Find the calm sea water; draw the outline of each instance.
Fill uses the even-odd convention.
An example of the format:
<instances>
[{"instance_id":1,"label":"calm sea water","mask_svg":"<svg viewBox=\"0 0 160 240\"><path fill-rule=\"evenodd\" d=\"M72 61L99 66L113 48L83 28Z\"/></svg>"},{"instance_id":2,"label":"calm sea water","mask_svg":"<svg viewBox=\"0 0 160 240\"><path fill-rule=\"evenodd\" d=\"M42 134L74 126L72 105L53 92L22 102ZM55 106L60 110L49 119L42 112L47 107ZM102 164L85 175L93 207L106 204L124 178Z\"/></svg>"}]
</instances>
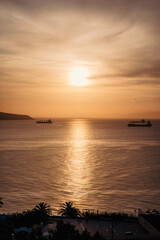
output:
<instances>
[{"instance_id":1,"label":"calm sea water","mask_svg":"<svg viewBox=\"0 0 160 240\"><path fill-rule=\"evenodd\" d=\"M152 121L154 127L148 128L127 128L128 120L63 120L57 119L51 124L36 124L35 121L0 121L0 196L3 197L4 205L0 212L15 212L33 208L37 202L45 201L52 206L55 215L61 204L66 201L74 201L76 206L82 210L87 209L105 211L119 211L134 212L136 208L147 209L160 209L160 190L159 186L160 178L160 121L156 120Z\"/></svg>"}]
</instances>

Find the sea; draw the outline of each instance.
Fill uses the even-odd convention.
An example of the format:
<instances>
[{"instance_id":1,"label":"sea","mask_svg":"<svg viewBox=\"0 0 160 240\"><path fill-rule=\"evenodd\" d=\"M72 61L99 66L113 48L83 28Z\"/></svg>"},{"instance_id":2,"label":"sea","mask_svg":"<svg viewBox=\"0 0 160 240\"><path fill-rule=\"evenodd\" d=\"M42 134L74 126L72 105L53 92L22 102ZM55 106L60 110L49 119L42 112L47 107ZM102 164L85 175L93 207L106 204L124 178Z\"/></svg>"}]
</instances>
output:
<instances>
[{"instance_id":1,"label":"sea","mask_svg":"<svg viewBox=\"0 0 160 240\"><path fill-rule=\"evenodd\" d=\"M82 211L86 210L104 212L124 212L136 214L137 209L147 210L152 209L160 210L160 120L151 120L152 127L127 127L129 119L53 119L53 124L37 124L35 120L20 120L0 121L0 195L3 199L4 204L0 211L0 213L14 213L32 209L38 202L45 202L51 206L53 214L57 215L62 204L67 201L73 201L75 206Z\"/></svg>"}]
</instances>

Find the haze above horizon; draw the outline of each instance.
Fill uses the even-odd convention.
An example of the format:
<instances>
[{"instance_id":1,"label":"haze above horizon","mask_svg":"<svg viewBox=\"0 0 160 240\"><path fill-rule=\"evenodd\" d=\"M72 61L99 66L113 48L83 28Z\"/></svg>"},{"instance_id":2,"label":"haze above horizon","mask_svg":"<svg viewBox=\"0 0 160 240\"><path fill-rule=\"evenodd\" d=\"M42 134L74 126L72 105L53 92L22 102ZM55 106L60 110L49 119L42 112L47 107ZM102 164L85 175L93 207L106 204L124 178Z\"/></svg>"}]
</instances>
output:
<instances>
[{"instance_id":1,"label":"haze above horizon","mask_svg":"<svg viewBox=\"0 0 160 240\"><path fill-rule=\"evenodd\" d=\"M0 2L0 54L1 58L0 71L0 100L1 104L0 111L9 113L26 114L35 117L44 116L62 118L156 118L160 118L160 49L159 44L160 0L140 0L130 1L126 0L104 1L86 0L82 1L76 0L48 0L44 1L40 0L8 0Z\"/></svg>"}]
</instances>

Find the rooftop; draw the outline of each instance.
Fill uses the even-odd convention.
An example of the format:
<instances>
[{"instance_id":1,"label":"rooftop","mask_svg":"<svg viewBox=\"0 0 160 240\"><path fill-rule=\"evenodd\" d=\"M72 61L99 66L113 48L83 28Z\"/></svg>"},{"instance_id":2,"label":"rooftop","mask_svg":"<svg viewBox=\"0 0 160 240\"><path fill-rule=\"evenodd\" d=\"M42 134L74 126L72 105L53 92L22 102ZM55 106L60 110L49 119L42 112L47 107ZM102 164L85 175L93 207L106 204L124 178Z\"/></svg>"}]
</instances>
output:
<instances>
[{"instance_id":1,"label":"rooftop","mask_svg":"<svg viewBox=\"0 0 160 240\"><path fill-rule=\"evenodd\" d=\"M158 214L146 213L148 214L144 213L146 214L141 214L143 217L144 218L155 228L160 232L160 214Z\"/></svg>"},{"instance_id":2,"label":"rooftop","mask_svg":"<svg viewBox=\"0 0 160 240\"><path fill-rule=\"evenodd\" d=\"M86 229L92 234L93 234L97 231L98 231L107 239L112 239L112 234L113 232L113 237L118 240L125 239L152 239L152 236L143 229L136 220L125 220L113 221L113 224L111 219L105 220L97 220L87 219L67 218L62 217L60 218L55 218L53 217L49 219L49 223L43 227L43 236L47 236L48 234L48 229L55 229L58 220L63 220L64 223L68 222L74 225L79 232L81 232Z\"/></svg>"}]
</instances>

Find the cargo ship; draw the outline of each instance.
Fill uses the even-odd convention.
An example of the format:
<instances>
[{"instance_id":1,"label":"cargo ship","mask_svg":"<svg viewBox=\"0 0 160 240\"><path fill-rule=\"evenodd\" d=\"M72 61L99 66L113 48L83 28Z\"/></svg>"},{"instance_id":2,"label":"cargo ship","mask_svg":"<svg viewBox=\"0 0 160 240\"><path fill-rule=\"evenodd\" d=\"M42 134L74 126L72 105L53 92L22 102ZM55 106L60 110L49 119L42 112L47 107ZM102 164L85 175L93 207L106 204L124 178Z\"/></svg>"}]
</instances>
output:
<instances>
[{"instance_id":1,"label":"cargo ship","mask_svg":"<svg viewBox=\"0 0 160 240\"><path fill-rule=\"evenodd\" d=\"M128 123L128 127L151 127L152 125L150 121L145 121L144 119L140 121L132 121Z\"/></svg>"},{"instance_id":2,"label":"cargo ship","mask_svg":"<svg viewBox=\"0 0 160 240\"><path fill-rule=\"evenodd\" d=\"M42 123L52 123L52 120L50 119L46 120L39 120L35 122L39 124Z\"/></svg>"}]
</instances>

